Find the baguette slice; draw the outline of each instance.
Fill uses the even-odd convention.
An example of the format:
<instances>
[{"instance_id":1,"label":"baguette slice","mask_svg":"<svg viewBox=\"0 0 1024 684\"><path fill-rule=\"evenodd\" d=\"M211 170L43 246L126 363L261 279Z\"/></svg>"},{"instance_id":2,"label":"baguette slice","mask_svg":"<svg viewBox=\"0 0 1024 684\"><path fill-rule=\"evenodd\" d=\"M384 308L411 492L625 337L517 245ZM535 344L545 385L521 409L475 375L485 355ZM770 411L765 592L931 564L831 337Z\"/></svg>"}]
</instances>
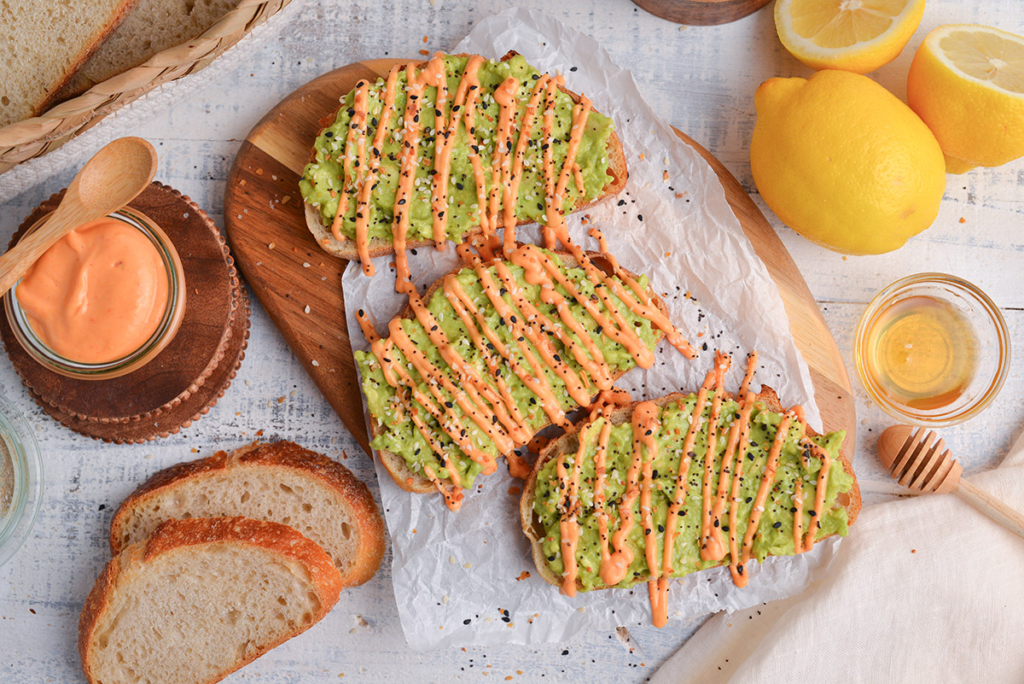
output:
<instances>
[{"instance_id":1,"label":"baguette slice","mask_svg":"<svg viewBox=\"0 0 1024 684\"><path fill-rule=\"evenodd\" d=\"M404 490L415 493L425 494L438 491L433 483L427 478L412 471L402 456L383 449L378 451L382 464L395 482ZM573 256L566 252L555 252L566 270L580 265ZM441 278L429 287L423 296L423 301L428 302L435 291L442 285L446 276L461 270L457 268ZM651 287L652 300L663 313L667 313L667 308L662 300ZM598 252L587 252L599 267L607 263L602 254ZM375 438L381 429L376 420L370 420L371 438ZM403 318L414 319L415 315L408 305L399 316ZM612 375L613 380L620 378L631 368ZM662 332L655 329L657 337L656 345L665 336ZM635 279L637 275L622 267L621 271ZM544 429L551 423L549 422L538 428L536 433Z\"/></svg>"},{"instance_id":2,"label":"baguette slice","mask_svg":"<svg viewBox=\"0 0 1024 684\"><path fill-rule=\"evenodd\" d=\"M534 561L540 576L551 585L562 586L562 577L554 573L548 565L541 545L545 532L534 512L534 496L537 476L548 461L562 454L575 452L579 448L578 431L574 434L566 434L550 442L541 453L525 485L520 502L521 523L524 533L530 539ZM851 491L837 496L837 503L847 510L849 524L853 525L861 508L860 490L850 461L840 452L839 457L846 472L855 477ZM764 403L769 411L780 413L784 411L774 390L763 384L757 400ZM639 401L610 412L610 420L614 426L631 421L634 410ZM685 399L690 395L678 392L651 401L662 408L676 401ZM817 436L816 432L808 425L806 434L810 437ZM577 581L578 589L583 586Z\"/></svg>"},{"instance_id":3,"label":"baguette slice","mask_svg":"<svg viewBox=\"0 0 1024 684\"><path fill-rule=\"evenodd\" d=\"M130 544L144 541L164 520L229 516L240 516L290 525L325 549L340 572L344 586L360 585L371 578L380 566L385 546L383 522L369 489L341 464L290 442L247 445L229 454L221 451L208 458L180 464L154 474L122 503L111 522L110 545L115 556Z\"/></svg>"},{"instance_id":4,"label":"baguette slice","mask_svg":"<svg viewBox=\"0 0 1024 684\"><path fill-rule=\"evenodd\" d=\"M186 43L200 35L225 14L239 5L239 0L139 0L137 5L124 21L84 64L65 86L51 97L49 104L63 101L80 94L94 85L142 64L162 50Z\"/></svg>"},{"instance_id":5,"label":"baguette slice","mask_svg":"<svg viewBox=\"0 0 1024 684\"><path fill-rule=\"evenodd\" d=\"M240 518L209 518L164 522L147 541L129 545L106 565L85 603L79 625L79 651L85 676L90 684L212 684L321 620L337 602L344 583L329 556L317 545L286 525Z\"/></svg>"},{"instance_id":6,"label":"baguette slice","mask_svg":"<svg viewBox=\"0 0 1024 684\"><path fill-rule=\"evenodd\" d=\"M622 144L615 131L612 131L608 141L608 172L614 179L606 185L601 195L589 202L581 202L572 212L582 211L615 195L625 188L628 177L628 168ZM359 259L355 241L350 239L340 242L333 236L329 225L325 225L317 207L305 202L305 215L307 226L320 246L328 253L350 261ZM376 237L369 240L369 253L372 258L395 253L392 241L382 238ZM320 120L321 128L316 137L333 124L341 105L329 116ZM409 239L407 243L407 249L414 249L427 246L433 246L433 240ZM579 103L580 95L560 86L561 91L568 95L575 103ZM479 227L464 234L464 241L482 232ZM500 212L495 218L495 229L504 228ZM519 54L511 51L502 57L502 61L506 61ZM311 151L308 162L314 161L316 152L315 146ZM517 225L531 224L533 220L518 220ZM416 68L422 68L427 62L423 61L415 64ZM467 56L466 53L452 56Z\"/></svg>"},{"instance_id":7,"label":"baguette slice","mask_svg":"<svg viewBox=\"0 0 1024 684\"><path fill-rule=\"evenodd\" d=\"M72 2L40 2L36 0L7 0L0 3L0 62L5 64L5 71L0 80L0 127L41 113L50 97L57 93L124 19L138 0L95 0Z\"/></svg>"}]
</instances>

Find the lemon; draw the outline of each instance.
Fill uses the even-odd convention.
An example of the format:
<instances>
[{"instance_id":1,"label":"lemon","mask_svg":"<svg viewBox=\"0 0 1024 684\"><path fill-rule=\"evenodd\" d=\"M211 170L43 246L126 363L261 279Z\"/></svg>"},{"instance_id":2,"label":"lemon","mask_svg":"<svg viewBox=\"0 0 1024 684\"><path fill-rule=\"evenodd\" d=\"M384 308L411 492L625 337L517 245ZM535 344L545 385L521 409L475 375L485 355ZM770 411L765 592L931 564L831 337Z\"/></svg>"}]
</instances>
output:
<instances>
[{"instance_id":1,"label":"lemon","mask_svg":"<svg viewBox=\"0 0 1024 684\"><path fill-rule=\"evenodd\" d=\"M750 148L752 174L760 195L781 220L806 238L837 251L852 254L878 254L894 250L935 221L945 186L945 169L942 151L929 129L909 107L869 78L844 71L824 70L808 78L774 78L762 83L755 95L757 117Z\"/></svg>"},{"instance_id":2,"label":"lemon","mask_svg":"<svg viewBox=\"0 0 1024 684\"><path fill-rule=\"evenodd\" d=\"M929 34L916 53L909 72L907 94L909 104L933 131L947 157L947 170L952 173L962 173L976 166L999 166L1024 155L1024 38L990 27L967 25L946 25L936 29Z\"/></svg>"},{"instance_id":3,"label":"lemon","mask_svg":"<svg viewBox=\"0 0 1024 684\"><path fill-rule=\"evenodd\" d=\"M897 57L919 25L925 8L925 0L778 0L775 9L775 21L780 40L789 52L806 65L816 70L839 69L863 74L875 70Z\"/></svg>"}]
</instances>

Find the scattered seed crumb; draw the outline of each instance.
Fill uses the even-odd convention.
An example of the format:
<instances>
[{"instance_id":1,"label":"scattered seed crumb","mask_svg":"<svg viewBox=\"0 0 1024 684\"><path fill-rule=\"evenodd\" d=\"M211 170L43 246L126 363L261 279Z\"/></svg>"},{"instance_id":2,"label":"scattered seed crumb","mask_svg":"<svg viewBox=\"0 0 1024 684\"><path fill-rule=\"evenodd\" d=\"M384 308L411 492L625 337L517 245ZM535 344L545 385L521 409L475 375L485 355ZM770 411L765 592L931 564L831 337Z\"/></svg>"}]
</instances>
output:
<instances>
[{"instance_id":1,"label":"scattered seed crumb","mask_svg":"<svg viewBox=\"0 0 1024 684\"><path fill-rule=\"evenodd\" d=\"M280 203L281 205L285 205L286 204L291 200L291 195L287 195L282 198L282 199Z\"/></svg>"},{"instance_id":2,"label":"scattered seed crumb","mask_svg":"<svg viewBox=\"0 0 1024 684\"><path fill-rule=\"evenodd\" d=\"M317 367L319 367L319 363L318 361L314 359L311 363L312 363L312 366Z\"/></svg>"},{"instance_id":3,"label":"scattered seed crumb","mask_svg":"<svg viewBox=\"0 0 1024 684\"><path fill-rule=\"evenodd\" d=\"M912 554L916 554L916 549L912 549L911 552Z\"/></svg>"},{"instance_id":4,"label":"scattered seed crumb","mask_svg":"<svg viewBox=\"0 0 1024 684\"><path fill-rule=\"evenodd\" d=\"M577 612L581 613L585 613L586 612L586 608L585 606L581 606L577 608Z\"/></svg>"},{"instance_id":5,"label":"scattered seed crumb","mask_svg":"<svg viewBox=\"0 0 1024 684\"><path fill-rule=\"evenodd\" d=\"M430 54L429 51L430 50L422 49L418 52L422 55L426 56Z\"/></svg>"},{"instance_id":6,"label":"scattered seed crumb","mask_svg":"<svg viewBox=\"0 0 1024 684\"><path fill-rule=\"evenodd\" d=\"M285 396L282 396L278 398L277 403L280 404L285 402L286 398Z\"/></svg>"},{"instance_id":7,"label":"scattered seed crumb","mask_svg":"<svg viewBox=\"0 0 1024 684\"><path fill-rule=\"evenodd\" d=\"M472 564L470 563L466 563L462 566L466 569L470 569L472 568Z\"/></svg>"},{"instance_id":8,"label":"scattered seed crumb","mask_svg":"<svg viewBox=\"0 0 1024 684\"><path fill-rule=\"evenodd\" d=\"M263 175L263 171L261 167L256 170L256 174L261 176Z\"/></svg>"},{"instance_id":9,"label":"scattered seed crumb","mask_svg":"<svg viewBox=\"0 0 1024 684\"><path fill-rule=\"evenodd\" d=\"M510 486L508 490L508 494L513 495L518 495L521 493L521 489L517 486Z\"/></svg>"},{"instance_id":10,"label":"scattered seed crumb","mask_svg":"<svg viewBox=\"0 0 1024 684\"><path fill-rule=\"evenodd\" d=\"M422 39L424 44L427 44L429 37L428 35L424 35L423 39Z\"/></svg>"},{"instance_id":11,"label":"scattered seed crumb","mask_svg":"<svg viewBox=\"0 0 1024 684\"><path fill-rule=\"evenodd\" d=\"M450 564L455 565L457 562L454 556L450 556L449 561Z\"/></svg>"},{"instance_id":12,"label":"scattered seed crumb","mask_svg":"<svg viewBox=\"0 0 1024 684\"><path fill-rule=\"evenodd\" d=\"M645 153L640 153L639 156L640 161L645 159Z\"/></svg>"},{"instance_id":13,"label":"scattered seed crumb","mask_svg":"<svg viewBox=\"0 0 1024 684\"><path fill-rule=\"evenodd\" d=\"M442 597L442 603L446 605L448 604L450 599L448 594L447 596L447 594Z\"/></svg>"},{"instance_id":14,"label":"scattered seed crumb","mask_svg":"<svg viewBox=\"0 0 1024 684\"><path fill-rule=\"evenodd\" d=\"M311 264L307 262L305 262L302 264L303 268L310 268Z\"/></svg>"},{"instance_id":15,"label":"scattered seed crumb","mask_svg":"<svg viewBox=\"0 0 1024 684\"><path fill-rule=\"evenodd\" d=\"M963 224L966 223L966 218L964 217L960 217L959 219L959 223Z\"/></svg>"},{"instance_id":16,"label":"scattered seed crumb","mask_svg":"<svg viewBox=\"0 0 1024 684\"><path fill-rule=\"evenodd\" d=\"M309 314L311 310L309 305L306 305L304 308L304 312L305 314Z\"/></svg>"}]
</instances>

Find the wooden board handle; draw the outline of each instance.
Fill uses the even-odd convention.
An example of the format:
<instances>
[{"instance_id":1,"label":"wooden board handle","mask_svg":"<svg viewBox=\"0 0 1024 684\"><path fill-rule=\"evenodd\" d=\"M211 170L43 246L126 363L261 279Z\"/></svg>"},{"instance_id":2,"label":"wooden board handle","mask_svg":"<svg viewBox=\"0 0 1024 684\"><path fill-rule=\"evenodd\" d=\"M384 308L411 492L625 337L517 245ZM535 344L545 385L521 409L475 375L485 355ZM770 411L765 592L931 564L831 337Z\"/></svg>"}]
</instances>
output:
<instances>
[{"instance_id":1,"label":"wooden board handle","mask_svg":"<svg viewBox=\"0 0 1024 684\"><path fill-rule=\"evenodd\" d=\"M973 485L965 480L961 480L955 492L960 498L984 514L1024 539L1024 514L1008 506L988 492Z\"/></svg>"}]
</instances>

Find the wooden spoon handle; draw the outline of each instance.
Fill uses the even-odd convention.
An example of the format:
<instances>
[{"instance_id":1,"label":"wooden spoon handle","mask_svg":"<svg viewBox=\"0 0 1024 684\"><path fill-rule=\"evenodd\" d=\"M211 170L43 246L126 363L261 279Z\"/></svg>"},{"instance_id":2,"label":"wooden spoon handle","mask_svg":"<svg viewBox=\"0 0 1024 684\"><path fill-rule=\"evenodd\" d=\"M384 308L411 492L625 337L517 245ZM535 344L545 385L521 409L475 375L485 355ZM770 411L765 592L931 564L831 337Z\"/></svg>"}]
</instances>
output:
<instances>
[{"instance_id":1,"label":"wooden spoon handle","mask_svg":"<svg viewBox=\"0 0 1024 684\"><path fill-rule=\"evenodd\" d=\"M956 495L987 516L999 523L1024 539L1024 514L1012 508L989 493L973 485L965 480L961 480L955 491Z\"/></svg>"},{"instance_id":2,"label":"wooden spoon handle","mask_svg":"<svg viewBox=\"0 0 1024 684\"><path fill-rule=\"evenodd\" d=\"M0 296L2 296L18 282L38 259L53 245L78 225L80 217L72 211L62 211L59 206L44 225L22 240L0 258ZM85 221L98 217L86 216Z\"/></svg>"}]
</instances>

